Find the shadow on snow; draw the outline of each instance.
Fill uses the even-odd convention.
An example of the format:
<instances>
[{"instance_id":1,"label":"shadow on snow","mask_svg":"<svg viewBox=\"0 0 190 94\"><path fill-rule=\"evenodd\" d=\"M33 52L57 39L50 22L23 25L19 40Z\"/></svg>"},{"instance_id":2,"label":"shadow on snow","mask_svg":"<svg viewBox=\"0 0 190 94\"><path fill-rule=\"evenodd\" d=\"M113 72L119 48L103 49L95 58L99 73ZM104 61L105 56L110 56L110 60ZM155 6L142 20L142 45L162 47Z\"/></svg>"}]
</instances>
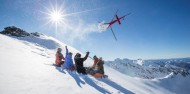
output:
<instances>
[{"instance_id":1,"label":"shadow on snow","mask_svg":"<svg viewBox=\"0 0 190 94\"><path fill-rule=\"evenodd\" d=\"M121 86L114 82L108 79L101 79L98 81L101 81L114 88L125 94L134 94L134 93Z\"/></svg>"},{"instance_id":2,"label":"shadow on snow","mask_svg":"<svg viewBox=\"0 0 190 94\"><path fill-rule=\"evenodd\" d=\"M60 72L66 74L64 71L62 71L60 67L56 67L56 66L54 67Z\"/></svg>"},{"instance_id":3,"label":"shadow on snow","mask_svg":"<svg viewBox=\"0 0 190 94\"><path fill-rule=\"evenodd\" d=\"M80 79L78 73L77 75L76 71L68 71L68 74L72 76L75 80L78 86L81 87L80 83L85 84L85 82Z\"/></svg>"},{"instance_id":4,"label":"shadow on snow","mask_svg":"<svg viewBox=\"0 0 190 94\"><path fill-rule=\"evenodd\" d=\"M94 88L100 92L104 94L111 94L111 92L102 87L97 85L92 79L85 75L81 75L80 75L75 71L68 71L66 70L71 77L73 77L73 78L76 82L79 87L81 87L81 83L84 84L85 84L85 82L89 85ZM135 94L125 88L112 81L108 79L99 79L99 81L103 82L112 87L116 89L125 94ZM66 74L66 72L59 67L54 67L60 72ZM80 76L82 76L82 77L84 81L83 82L80 78Z\"/></svg>"},{"instance_id":5,"label":"shadow on snow","mask_svg":"<svg viewBox=\"0 0 190 94\"><path fill-rule=\"evenodd\" d=\"M104 94L106 93L107 94L111 94L111 93L102 87L98 86L94 81L87 76L83 77L83 78L87 84L88 84L93 87L100 92Z\"/></svg>"}]
</instances>

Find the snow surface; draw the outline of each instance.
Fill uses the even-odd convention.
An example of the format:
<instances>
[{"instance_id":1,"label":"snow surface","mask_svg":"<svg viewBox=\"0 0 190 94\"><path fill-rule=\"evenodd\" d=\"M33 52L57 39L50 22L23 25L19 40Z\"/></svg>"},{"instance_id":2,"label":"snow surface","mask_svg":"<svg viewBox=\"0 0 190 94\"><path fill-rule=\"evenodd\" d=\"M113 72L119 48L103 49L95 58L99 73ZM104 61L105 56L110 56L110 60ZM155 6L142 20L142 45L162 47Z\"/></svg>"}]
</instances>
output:
<instances>
[{"instance_id":1,"label":"snow surface","mask_svg":"<svg viewBox=\"0 0 190 94\"><path fill-rule=\"evenodd\" d=\"M128 76L117 71L105 65L105 73L110 77L106 79L96 79L89 75L82 75L75 72L67 71L66 70L62 71L58 68L50 65L55 62L55 53L57 48L59 47L63 48L63 53L65 53L64 48L66 44L62 43L54 38L43 35L39 37L30 36L17 38L3 35L0 34L0 94L135 94L189 94L190 90L190 85L189 76L185 78L179 75L175 77L170 77L161 79L157 79L149 80L133 77ZM93 60L89 59L85 62L85 66L91 66ZM69 51L75 53L80 52L69 46L68 46Z\"/></svg>"}]
</instances>

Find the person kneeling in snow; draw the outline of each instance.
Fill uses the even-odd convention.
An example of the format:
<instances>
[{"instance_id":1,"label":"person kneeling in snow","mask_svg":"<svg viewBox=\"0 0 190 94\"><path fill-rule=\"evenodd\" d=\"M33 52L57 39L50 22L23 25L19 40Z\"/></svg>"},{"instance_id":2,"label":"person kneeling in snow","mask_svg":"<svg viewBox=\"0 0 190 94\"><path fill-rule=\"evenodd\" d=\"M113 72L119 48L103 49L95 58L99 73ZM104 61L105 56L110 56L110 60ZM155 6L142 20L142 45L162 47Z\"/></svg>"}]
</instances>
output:
<instances>
[{"instance_id":1,"label":"person kneeling in snow","mask_svg":"<svg viewBox=\"0 0 190 94\"><path fill-rule=\"evenodd\" d=\"M102 57L98 58L99 57L95 56L92 58L94 59L94 63L92 67L88 68L87 73L95 77L96 78L102 78L103 77L104 78L108 76L104 75L104 66L103 68L104 60L103 62Z\"/></svg>"},{"instance_id":2,"label":"person kneeling in snow","mask_svg":"<svg viewBox=\"0 0 190 94\"><path fill-rule=\"evenodd\" d=\"M63 65L64 68L69 70L73 70L71 71L75 70L75 67L73 63L72 57L72 53L70 52L68 52L67 46L65 46L66 50L66 54L65 61Z\"/></svg>"},{"instance_id":3,"label":"person kneeling in snow","mask_svg":"<svg viewBox=\"0 0 190 94\"><path fill-rule=\"evenodd\" d=\"M97 68L97 73L103 74L104 76L104 66L103 68L104 60L103 62L102 57L100 57L99 61L98 61L96 66Z\"/></svg>"},{"instance_id":4,"label":"person kneeling in snow","mask_svg":"<svg viewBox=\"0 0 190 94\"><path fill-rule=\"evenodd\" d=\"M81 54L79 53L76 54L74 59L75 61L76 69L78 73L87 74L86 72L86 68L83 66L83 62L86 60L89 55L89 52L86 52L86 56L83 58L81 58Z\"/></svg>"},{"instance_id":5,"label":"person kneeling in snow","mask_svg":"<svg viewBox=\"0 0 190 94\"><path fill-rule=\"evenodd\" d=\"M62 63L63 65L64 61L61 60L65 60L65 59L62 53L61 54L62 49L60 48L58 48L56 53L56 57L55 64L57 67L60 67Z\"/></svg>"}]
</instances>

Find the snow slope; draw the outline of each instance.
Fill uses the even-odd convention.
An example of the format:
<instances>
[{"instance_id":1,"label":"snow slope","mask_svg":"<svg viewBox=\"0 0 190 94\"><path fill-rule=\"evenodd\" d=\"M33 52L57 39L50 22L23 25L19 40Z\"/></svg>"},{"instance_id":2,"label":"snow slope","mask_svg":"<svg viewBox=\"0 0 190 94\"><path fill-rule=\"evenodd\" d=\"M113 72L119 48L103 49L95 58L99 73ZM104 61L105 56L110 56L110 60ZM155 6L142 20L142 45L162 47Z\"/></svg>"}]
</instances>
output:
<instances>
[{"instance_id":1,"label":"snow slope","mask_svg":"<svg viewBox=\"0 0 190 94\"><path fill-rule=\"evenodd\" d=\"M173 78L170 77L162 79L157 79L149 80L127 76L105 65L105 73L109 75L109 79L96 79L91 76L87 75L86 76L79 74L75 72L66 71L66 70L62 71L58 68L50 65L55 62L55 56L56 48L60 47L63 48L63 53L65 53L64 48L66 44L62 43L54 38L43 35L39 37L32 36L22 37L16 38L18 37L13 37L2 35L0 33L0 94L135 94L179 94L188 94L190 85L189 77L183 78L179 75ZM85 63L85 66L89 66L92 65L92 60L88 59ZM69 50L74 53L80 52L75 49L71 47L68 47ZM176 84L176 86L180 86L177 88L170 85Z\"/></svg>"}]
</instances>

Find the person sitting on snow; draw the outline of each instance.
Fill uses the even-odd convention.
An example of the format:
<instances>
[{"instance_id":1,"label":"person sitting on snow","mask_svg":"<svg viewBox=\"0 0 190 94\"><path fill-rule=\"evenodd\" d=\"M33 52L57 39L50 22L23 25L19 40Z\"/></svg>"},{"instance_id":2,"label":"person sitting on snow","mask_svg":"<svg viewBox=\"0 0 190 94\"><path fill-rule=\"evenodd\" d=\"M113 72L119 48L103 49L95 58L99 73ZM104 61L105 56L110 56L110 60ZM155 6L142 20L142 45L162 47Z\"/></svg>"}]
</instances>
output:
<instances>
[{"instance_id":1,"label":"person sitting on snow","mask_svg":"<svg viewBox=\"0 0 190 94\"><path fill-rule=\"evenodd\" d=\"M102 57L100 57L99 61L97 63L97 73L100 73L104 75L104 66L103 68L104 60L103 62Z\"/></svg>"},{"instance_id":2,"label":"person sitting on snow","mask_svg":"<svg viewBox=\"0 0 190 94\"><path fill-rule=\"evenodd\" d=\"M105 76L106 77L104 74L104 66L103 68L104 61L103 61L101 56L100 59L96 56L94 56L93 59L94 59L94 63L92 67L90 67L87 69L87 73L95 77L96 78L101 78Z\"/></svg>"},{"instance_id":3,"label":"person sitting on snow","mask_svg":"<svg viewBox=\"0 0 190 94\"><path fill-rule=\"evenodd\" d=\"M99 60L96 55L92 58L94 59L94 63L92 67L94 69L99 61Z\"/></svg>"},{"instance_id":4,"label":"person sitting on snow","mask_svg":"<svg viewBox=\"0 0 190 94\"><path fill-rule=\"evenodd\" d=\"M66 50L65 63L64 61L63 68L64 68L68 70L73 70L71 71L75 70L75 67L73 63L72 54L71 52L68 52L67 46L65 46Z\"/></svg>"},{"instance_id":5,"label":"person sitting on snow","mask_svg":"<svg viewBox=\"0 0 190 94\"><path fill-rule=\"evenodd\" d=\"M78 73L87 74L86 72L86 68L83 66L83 62L88 58L89 54L89 52L86 52L86 54L84 58L81 58L81 54L79 53L76 54L74 58L76 67L76 69Z\"/></svg>"},{"instance_id":6,"label":"person sitting on snow","mask_svg":"<svg viewBox=\"0 0 190 94\"><path fill-rule=\"evenodd\" d=\"M108 75L105 75L104 72L104 65L103 67L104 62L102 58L103 57L100 57L99 62L97 64L97 70L95 75L93 76L96 78L108 78Z\"/></svg>"},{"instance_id":7,"label":"person sitting on snow","mask_svg":"<svg viewBox=\"0 0 190 94\"><path fill-rule=\"evenodd\" d=\"M59 67L62 66L60 65L64 63L64 61L61 61L65 59L62 53L61 54L62 49L60 48L58 48L56 54L56 56L55 65Z\"/></svg>"}]
</instances>

